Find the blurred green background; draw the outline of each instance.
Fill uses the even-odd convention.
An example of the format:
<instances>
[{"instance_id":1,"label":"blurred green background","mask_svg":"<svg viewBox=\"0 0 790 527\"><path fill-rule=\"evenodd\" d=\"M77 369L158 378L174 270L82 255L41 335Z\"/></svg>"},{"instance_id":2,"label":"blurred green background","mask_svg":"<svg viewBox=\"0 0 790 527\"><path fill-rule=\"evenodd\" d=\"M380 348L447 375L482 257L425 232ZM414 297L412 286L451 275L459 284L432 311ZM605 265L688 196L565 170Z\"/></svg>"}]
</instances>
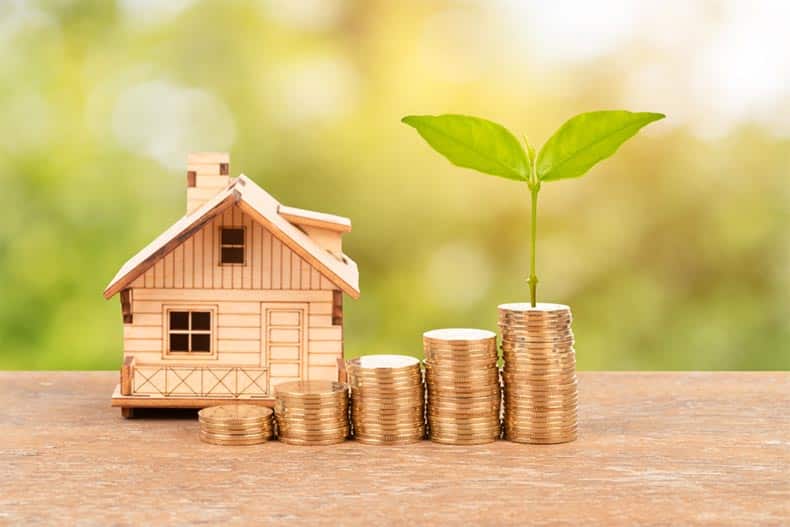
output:
<instances>
[{"instance_id":1,"label":"blurred green background","mask_svg":"<svg viewBox=\"0 0 790 527\"><path fill-rule=\"evenodd\" d=\"M540 144L568 117L584 110L621 108L668 113L668 119L648 128L583 179L547 184L541 193L538 255L539 299L572 305L580 369L790 369L790 177L790 55L786 43L787 2L621 2L289 0L248 1L120 0L30 2L0 1L0 369L114 369L120 366L122 327L119 300L105 301L100 293L124 261L184 214L185 157L189 150L230 150L232 174L246 173L286 204L350 216L355 224L343 247L360 264L362 299L346 302L346 349L349 356L379 352L421 354L421 331L455 325L495 328L497 303L527 300L528 194L525 186L450 166L399 120L404 114L458 112L489 117Z\"/></svg>"}]
</instances>

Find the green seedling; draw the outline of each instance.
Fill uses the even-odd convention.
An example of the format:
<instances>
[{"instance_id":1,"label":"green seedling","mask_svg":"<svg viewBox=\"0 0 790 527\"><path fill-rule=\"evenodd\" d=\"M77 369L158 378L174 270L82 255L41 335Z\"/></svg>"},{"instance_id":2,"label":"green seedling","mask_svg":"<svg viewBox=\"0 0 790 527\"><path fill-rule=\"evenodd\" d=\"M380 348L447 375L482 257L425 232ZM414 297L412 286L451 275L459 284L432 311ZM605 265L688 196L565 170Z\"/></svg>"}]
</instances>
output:
<instances>
[{"instance_id":1,"label":"green seedling","mask_svg":"<svg viewBox=\"0 0 790 527\"><path fill-rule=\"evenodd\" d=\"M416 129L429 145L455 165L476 170L488 174L526 183L531 196L531 242L529 286L532 307L536 306L537 279L535 266L538 196L542 183L582 176L597 163L613 155L622 144L649 123L665 118L665 114L642 112L638 113L618 110L582 113L568 120L550 137L537 154L533 145L525 138L525 149L511 132L499 124L485 119L465 115L447 114L435 116L425 115L406 116L401 121Z\"/></svg>"}]
</instances>

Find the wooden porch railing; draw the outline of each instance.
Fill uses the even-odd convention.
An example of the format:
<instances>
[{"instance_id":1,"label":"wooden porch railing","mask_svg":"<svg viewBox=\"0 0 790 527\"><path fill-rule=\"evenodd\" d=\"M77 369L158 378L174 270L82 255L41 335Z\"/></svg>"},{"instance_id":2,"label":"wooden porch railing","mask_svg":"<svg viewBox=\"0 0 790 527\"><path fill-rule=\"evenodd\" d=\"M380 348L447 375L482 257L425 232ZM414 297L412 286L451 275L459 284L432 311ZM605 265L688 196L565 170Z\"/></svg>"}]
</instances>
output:
<instances>
[{"instance_id":1,"label":"wooden porch railing","mask_svg":"<svg viewBox=\"0 0 790 527\"><path fill-rule=\"evenodd\" d=\"M266 368L241 366L180 364L142 364L135 362L132 357L127 357L121 369L121 395L143 395L172 397L231 398L264 397L268 396Z\"/></svg>"}]
</instances>

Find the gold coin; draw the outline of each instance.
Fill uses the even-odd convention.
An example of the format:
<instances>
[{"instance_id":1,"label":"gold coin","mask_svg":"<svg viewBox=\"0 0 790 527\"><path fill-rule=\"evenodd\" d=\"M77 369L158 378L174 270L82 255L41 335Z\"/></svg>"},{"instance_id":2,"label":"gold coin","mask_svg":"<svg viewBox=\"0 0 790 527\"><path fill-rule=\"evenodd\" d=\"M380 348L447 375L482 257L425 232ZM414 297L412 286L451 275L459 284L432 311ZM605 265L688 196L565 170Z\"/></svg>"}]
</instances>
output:
<instances>
[{"instance_id":1,"label":"gold coin","mask_svg":"<svg viewBox=\"0 0 790 527\"><path fill-rule=\"evenodd\" d=\"M287 396L278 396L275 406L275 413L278 407L283 408L295 408L318 409L337 407L341 407L347 404L349 398L345 395L338 397L308 398L294 398Z\"/></svg>"},{"instance_id":2,"label":"gold coin","mask_svg":"<svg viewBox=\"0 0 790 527\"><path fill-rule=\"evenodd\" d=\"M286 444L298 446L326 446L339 444L345 442L347 438L345 437L340 437L324 439L307 439L284 437L280 436L278 440Z\"/></svg>"},{"instance_id":3,"label":"gold coin","mask_svg":"<svg viewBox=\"0 0 790 527\"><path fill-rule=\"evenodd\" d=\"M503 399L505 405L529 407L543 405L559 404L564 406L572 403L577 405L578 401L578 393L552 394L545 394L537 395L524 392L517 393L506 393Z\"/></svg>"},{"instance_id":4,"label":"gold coin","mask_svg":"<svg viewBox=\"0 0 790 527\"><path fill-rule=\"evenodd\" d=\"M555 386L558 385L567 385L577 380L574 370L569 372L565 372L547 373L543 374L535 372L527 373L514 373L510 372L506 375L503 374L503 387L507 389L526 389L549 385Z\"/></svg>"},{"instance_id":5,"label":"gold coin","mask_svg":"<svg viewBox=\"0 0 790 527\"><path fill-rule=\"evenodd\" d=\"M240 405L224 405L208 407L200 410L198 413L198 418L208 422L227 423L235 422L236 423L259 422L264 419L270 418L272 414L272 409L267 407L254 405L238 404Z\"/></svg>"},{"instance_id":6,"label":"gold coin","mask_svg":"<svg viewBox=\"0 0 790 527\"><path fill-rule=\"evenodd\" d=\"M470 397L460 398L445 394L437 394L429 398L427 406L433 408L477 408L498 407L502 398L499 393L491 393L484 396L468 398Z\"/></svg>"},{"instance_id":7,"label":"gold coin","mask_svg":"<svg viewBox=\"0 0 790 527\"><path fill-rule=\"evenodd\" d=\"M515 321L530 322L536 322L540 321L561 323L568 321L572 321L573 317L570 311L556 311L552 313L540 313L509 310L499 310L498 322L511 322Z\"/></svg>"},{"instance_id":8,"label":"gold coin","mask_svg":"<svg viewBox=\"0 0 790 527\"><path fill-rule=\"evenodd\" d=\"M553 373L564 373L573 374L576 370L576 365L575 360L567 360L561 359L544 361L518 360L508 360L504 361L502 373L503 377L506 375L513 376L524 376L530 374Z\"/></svg>"},{"instance_id":9,"label":"gold coin","mask_svg":"<svg viewBox=\"0 0 790 527\"><path fill-rule=\"evenodd\" d=\"M498 396L489 398L481 399L470 398L466 399L433 399L426 407L430 411L434 412L441 411L454 411L465 410L474 411L490 409L497 410L501 407L501 398Z\"/></svg>"},{"instance_id":10,"label":"gold coin","mask_svg":"<svg viewBox=\"0 0 790 527\"><path fill-rule=\"evenodd\" d=\"M424 440L424 436L415 436L410 438L394 439L390 439L386 437L382 439L375 436L358 436L354 439L363 445L386 446L401 446L413 444Z\"/></svg>"},{"instance_id":11,"label":"gold coin","mask_svg":"<svg viewBox=\"0 0 790 527\"><path fill-rule=\"evenodd\" d=\"M278 419L278 425L281 429L286 428L326 429L333 429L340 428L348 425L348 416L343 415L334 418L320 419Z\"/></svg>"},{"instance_id":12,"label":"gold coin","mask_svg":"<svg viewBox=\"0 0 790 527\"><path fill-rule=\"evenodd\" d=\"M422 423L403 425L393 426L383 426L373 425L369 423L360 423L354 427L355 435L356 433L369 434L377 434L400 435L412 434L416 433L420 430L424 431L425 425Z\"/></svg>"},{"instance_id":13,"label":"gold coin","mask_svg":"<svg viewBox=\"0 0 790 527\"><path fill-rule=\"evenodd\" d=\"M498 438L501 434L501 429L498 427L494 427L483 429L467 430L461 429L429 427L428 435L430 438L455 439L459 440L481 438Z\"/></svg>"},{"instance_id":14,"label":"gold coin","mask_svg":"<svg viewBox=\"0 0 790 527\"><path fill-rule=\"evenodd\" d=\"M375 369L368 369L351 367L347 371L349 377L353 377L372 382L385 381L403 381L417 379L421 377L422 371L421 364L418 362L415 366L404 370L379 368Z\"/></svg>"},{"instance_id":15,"label":"gold coin","mask_svg":"<svg viewBox=\"0 0 790 527\"><path fill-rule=\"evenodd\" d=\"M549 404L537 404L533 403L529 404L509 403L505 403L505 412L506 416L537 415L550 415L560 413L576 413L577 409L577 401L571 401L569 402L556 402Z\"/></svg>"},{"instance_id":16,"label":"gold coin","mask_svg":"<svg viewBox=\"0 0 790 527\"><path fill-rule=\"evenodd\" d=\"M306 433L294 433L290 432L284 433L280 433L278 436L279 439L297 440L306 441L320 441L344 439L348 437L350 430L338 431L340 432L319 434L317 433L310 434Z\"/></svg>"},{"instance_id":17,"label":"gold coin","mask_svg":"<svg viewBox=\"0 0 790 527\"><path fill-rule=\"evenodd\" d=\"M537 427L519 426L505 425L504 429L506 434L512 436L517 435L535 437L535 438L544 437L553 437L559 435L567 435L578 431L578 425L571 425L552 427Z\"/></svg>"},{"instance_id":18,"label":"gold coin","mask_svg":"<svg viewBox=\"0 0 790 527\"><path fill-rule=\"evenodd\" d=\"M523 317L507 315L503 315L498 318L497 323L499 327L508 329L512 328L535 327L542 329L556 329L568 327L572 324L572 317L568 316L545 317L541 318L533 317Z\"/></svg>"},{"instance_id":19,"label":"gold coin","mask_svg":"<svg viewBox=\"0 0 790 527\"><path fill-rule=\"evenodd\" d=\"M554 389L542 388L538 389L524 385L519 385L515 386L506 384L503 393L503 399L518 402L519 400L530 401L539 401L543 400L547 401L566 400L572 399L578 397L578 390L572 386L566 389Z\"/></svg>"},{"instance_id":20,"label":"gold coin","mask_svg":"<svg viewBox=\"0 0 790 527\"><path fill-rule=\"evenodd\" d=\"M369 385L352 387L351 392L351 398L376 398L401 399L423 395L425 389L424 384L421 382L417 384L399 385Z\"/></svg>"},{"instance_id":21,"label":"gold coin","mask_svg":"<svg viewBox=\"0 0 790 527\"><path fill-rule=\"evenodd\" d=\"M505 422L532 424L542 424L565 423L570 422L575 423L577 420L577 415L575 411L556 410L549 412L545 411L541 412L506 412L505 417Z\"/></svg>"},{"instance_id":22,"label":"gold coin","mask_svg":"<svg viewBox=\"0 0 790 527\"><path fill-rule=\"evenodd\" d=\"M575 352L575 340L572 338L566 338L548 339L540 339L535 338L531 340L523 339L503 339L500 347L503 357L515 355L518 356L534 356L543 357L560 354L571 354Z\"/></svg>"},{"instance_id":23,"label":"gold coin","mask_svg":"<svg viewBox=\"0 0 790 527\"><path fill-rule=\"evenodd\" d=\"M498 322L500 333L503 339L526 334L557 334L572 331L571 323L567 320L546 321L530 320L500 319Z\"/></svg>"},{"instance_id":24,"label":"gold coin","mask_svg":"<svg viewBox=\"0 0 790 527\"><path fill-rule=\"evenodd\" d=\"M322 399L327 398L331 399L337 397L347 392L347 385L339 382L318 380L300 381L292 381L279 384L274 387L275 395L279 397L286 397L304 399Z\"/></svg>"},{"instance_id":25,"label":"gold coin","mask_svg":"<svg viewBox=\"0 0 790 527\"><path fill-rule=\"evenodd\" d=\"M425 359L423 363L426 367L429 365L437 365L451 367L462 367L467 364L485 365L495 362L498 358L498 351L495 347L489 350L480 351L466 350L457 350L450 352L446 352L434 349L428 349L424 350Z\"/></svg>"},{"instance_id":26,"label":"gold coin","mask_svg":"<svg viewBox=\"0 0 790 527\"><path fill-rule=\"evenodd\" d=\"M571 349L574 345L576 340L571 336L553 338L547 337L529 337L510 338L503 340L502 349L507 351L515 349L524 349L530 352L537 352L540 350L546 350L554 352L561 349Z\"/></svg>"},{"instance_id":27,"label":"gold coin","mask_svg":"<svg viewBox=\"0 0 790 527\"><path fill-rule=\"evenodd\" d=\"M211 432L215 432L232 434L256 432L262 433L273 429L273 425L270 423L266 425L236 426L212 425L202 423L200 425L200 430Z\"/></svg>"},{"instance_id":28,"label":"gold coin","mask_svg":"<svg viewBox=\"0 0 790 527\"><path fill-rule=\"evenodd\" d=\"M372 374L395 375L402 374L411 375L414 371L418 372L420 368L420 361L415 357L403 355L394 355L378 354L364 356L346 361L347 370L362 374Z\"/></svg>"},{"instance_id":29,"label":"gold coin","mask_svg":"<svg viewBox=\"0 0 790 527\"><path fill-rule=\"evenodd\" d=\"M456 425L429 421L428 425L431 432L440 435L454 434L459 435L470 435L491 434L499 431L501 426L497 419L493 422L484 424L465 424L461 423Z\"/></svg>"},{"instance_id":30,"label":"gold coin","mask_svg":"<svg viewBox=\"0 0 790 527\"><path fill-rule=\"evenodd\" d=\"M368 396L366 397L354 397L350 405L351 408L364 406L377 409L382 408L392 408L394 409L414 407L423 405L426 396L422 393L404 397L393 398Z\"/></svg>"},{"instance_id":31,"label":"gold coin","mask_svg":"<svg viewBox=\"0 0 790 527\"><path fill-rule=\"evenodd\" d=\"M441 370L435 370L426 373L426 386L431 383L466 384L489 384L498 383L499 379L499 372L498 368L488 368L484 370L453 371Z\"/></svg>"},{"instance_id":32,"label":"gold coin","mask_svg":"<svg viewBox=\"0 0 790 527\"><path fill-rule=\"evenodd\" d=\"M441 444L461 446L467 446L485 444L493 442L499 438L499 433L495 436L487 436L468 438L463 438L452 436L448 437L435 435L430 435L429 439L433 442Z\"/></svg>"},{"instance_id":33,"label":"gold coin","mask_svg":"<svg viewBox=\"0 0 790 527\"><path fill-rule=\"evenodd\" d=\"M200 433L217 439L233 440L234 439L252 439L260 437L269 437L269 432L260 430L252 431L245 433L230 433L219 431L215 432L202 429L201 428Z\"/></svg>"},{"instance_id":34,"label":"gold coin","mask_svg":"<svg viewBox=\"0 0 790 527\"><path fill-rule=\"evenodd\" d=\"M323 429L322 428L300 427L278 427L278 436L295 437L306 439L320 439L341 436L346 436L350 433L351 425L350 424L340 427L335 427Z\"/></svg>"},{"instance_id":35,"label":"gold coin","mask_svg":"<svg viewBox=\"0 0 790 527\"><path fill-rule=\"evenodd\" d=\"M351 415L354 416L379 417L386 418L405 418L414 415L422 415L425 409L424 404L407 408L374 408L362 406L356 406L352 408Z\"/></svg>"},{"instance_id":36,"label":"gold coin","mask_svg":"<svg viewBox=\"0 0 790 527\"><path fill-rule=\"evenodd\" d=\"M571 311L568 305L553 303L536 303L534 306L529 303L516 302L518 303L504 303L497 306L500 312L517 313L540 315L547 315L555 313L570 313Z\"/></svg>"},{"instance_id":37,"label":"gold coin","mask_svg":"<svg viewBox=\"0 0 790 527\"><path fill-rule=\"evenodd\" d=\"M266 443L269 439L268 437L264 437L251 439L245 439L227 440L219 439L201 434L199 436L201 441L208 443L217 445L230 446L255 445Z\"/></svg>"},{"instance_id":38,"label":"gold coin","mask_svg":"<svg viewBox=\"0 0 790 527\"><path fill-rule=\"evenodd\" d=\"M451 432L443 432L429 431L428 436L432 441L461 444L479 441L487 442L494 441L500 438L502 434L500 430L497 429L474 434L459 434Z\"/></svg>"},{"instance_id":39,"label":"gold coin","mask_svg":"<svg viewBox=\"0 0 790 527\"><path fill-rule=\"evenodd\" d=\"M482 363L498 359L498 351L495 345L485 349L456 348L454 349L446 348L426 347L423 352L426 361L437 363L445 363L452 364L470 362L475 362Z\"/></svg>"},{"instance_id":40,"label":"gold coin","mask_svg":"<svg viewBox=\"0 0 790 527\"><path fill-rule=\"evenodd\" d=\"M428 415L428 423L432 429L458 429L473 430L478 429L483 430L500 426L499 416L471 417L452 417Z\"/></svg>"},{"instance_id":41,"label":"gold coin","mask_svg":"<svg viewBox=\"0 0 790 527\"><path fill-rule=\"evenodd\" d=\"M459 360L465 358L481 358L497 352L496 341L492 340L481 344L461 343L452 344L442 343L432 343L425 340L423 344L423 354L431 353L440 358L451 360Z\"/></svg>"},{"instance_id":42,"label":"gold coin","mask_svg":"<svg viewBox=\"0 0 790 527\"><path fill-rule=\"evenodd\" d=\"M453 397L462 398L473 398L479 396L497 396L500 392L500 388L499 384L486 386L466 385L436 384L430 384L428 389L429 399L434 396L448 395Z\"/></svg>"},{"instance_id":43,"label":"gold coin","mask_svg":"<svg viewBox=\"0 0 790 527\"><path fill-rule=\"evenodd\" d=\"M572 431L578 428L578 423L574 421L568 421L570 422L559 423L548 425L541 424L515 423L505 422L505 429L515 432L531 433L536 435L543 434L548 434Z\"/></svg>"},{"instance_id":44,"label":"gold coin","mask_svg":"<svg viewBox=\"0 0 790 527\"><path fill-rule=\"evenodd\" d=\"M537 333L542 332L561 332L571 330L571 325L570 321L533 321L515 320L507 319L507 320L498 320L498 324L501 334L506 337L515 334L529 332L533 332Z\"/></svg>"},{"instance_id":45,"label":"gold coin","mask_svg":"<svg viewBox=\"0 0 790 527\"><path fill-rule=\"evenodd\" d=\"M351 408L355 408L366 407L372 409L407 409L422 406L425 400L425 396L421 393L420 395L400 398L392 398L388 399L384 398L358 397L352 399Z\"/></svg>"},{"instance_id":46,"label":"gold coin","mask_svg":"<svg viewBox=\"0 0 790 527\"><path fill-rule=\"evenodd\" d=\"M552 426L533 426L529 425L505 423L505 431L514 434L538 436L543 436L563 434L574 432L578 429L578 424L574 422L575 423L568 423Z\"/></svg>"},{"instance_id":47,"label":"gold coin","mask_svg":"<svg viewBox=\"0 0 790 527\"><path fill-rule=\"evenodd\" d=\"M480 438L470 439L444 438L432 436L428 438L433 442L444 445L459 446L472 446L485 444L494 442L499 438Z\"/></svg>"},{"instance_id":48,"label":"gold coin","mask_svg":"<svg viewBox=\"0 0 790 527\"><path fill-rule=\"evenodd\" d=\"M319 412L334 409L337 411L343 411L348 407L349 401L348 399L344 398L345 399L333 401L327 400L325 402L319 403L309 401L307 402L282 399L275 404L275 415L280 411L292 411Z\"/></svg>"},{"instance_id":49,"label":"gold coin","mask_svg":"<svg viewBox=\"0 0 790 527\"><path fill-rule=\"evenodd\" d=\"M219 423L218 424L200 420L199 423L200 429L209 430L226 430L231 431L258 430L272 429L273 425L273 421L269 420L259 423L242 424L232 423L231 424Z\"/></svg>"},{"instance_id":50,"label":"gold coin","mask_svg":"<svg viewBox=\"0 0 790 527\"><path fill-rule=\"evenodd\" d=\"M467 342L488 341L496 339L496 334L490 331L486 330L470 328L445 328L430 330L423 333L423 341L451 342Z\"/></svg>"},{"instance_id":51,"label":"gold coin","mask_svg":"<svg viewBox=\"0 0 790 527\"><path fill-rule=\"evenodd\" d=\"M358 383L353 380L348 384L351 386L351 396L365 394L387 396L391 395L408 394L415 392L419 392L423 390L422 378L417 382L412 382L395 384L379 383Z\"/></svg>"},{"instance_id":52,"label":"gold coin","mask_svg":"<svg viewBox=\"0 0 790 527\"><path fill-rule=\"evenodd\" d=\"M500 411L482 411L476 412L460 411L458 412L436 412L427 414L427 420L432 421L438 419L442 419L451 422L470 419L482 419L499 420Z\"/></svg>"},{"instance_id":53,"label":"gold coin","mask_svg":"<svg viewBox=\"0 0 790 527\"><path fill-rule=\"evenodd\" d=\"M577 421L577 413L573 410L552 410L554 411L518 412L506 412L505 418L505 422L544 424L575 422Z\"/></svg>"},{"instance_id":54,"label":"gold coin","mask_svg":"<svg viewBox=\"0 0 790 527\"><path fill-rule=\"evenodd\" d=\"M354 428L354 435L376 436L380 437L384 435L394 437L398 436L403 437L412 437L415 435L424 435L426 427L425 423L414 426L394 428L390 428L362 426Z\"/></svg>"},{"instance_id":55,"label":"gold coin","mask_svg":"<svg viewBox=\"0 0 790 527\"><path fill-rule=\"evenodd\" d=\"M409 433L426 426L424 421L413 421L411 422L390 423L386 424L367 422L357 422L353 423L355 432L382 433Z\"/></svg>"},{"instance_id":56,"label":"gold coin","mask_svg":"<svg viewBox=\"0 0 790 527\"><path fill-rule=\"evenodd\" d=\"M430 413L446 413L469 412L498 412L502 402L498 400L487 401L475 403L462 404L464 403L454 404L449 402L445 402L441 404L429 404L426 410Z\"/></svg>"},{"instance_id":57,"label":"gold coin","mask_svg":"<svg viewBox=\"0 0 790 527\"><path fill-rule=\"evenodd\" d=\"M512 442L532 444L555 444L571 442L577 439L577 432L571 432L573 433L564 434L548 437L540 437L518 434L505 434L505 439Z\"/></svg>"},{"instance_id":58,"label":"gold coin","mask_svg":"<svg viewBox=\"0 0 790 527\"><path fill-rule=\"evenodd\" d=\"M533 361L522 361L517 360L513 361L505 361L502 373L503 377L508 376L512 377L525 376L533 374L561 374L574 375L576 371L575 365L575 361L548 361L544 363L540 363Z\"/></svg>"},{"instance_id":59,"label":"gold coin","mask_svg":"<svg viewBox=\"0 0 790 527\"><path fill-rule=\"evenodd\" d=\"M426 426L422 425L406 429L393 429L389 430L385 429L354 429L354 437L362 437L382 439L386 438L394 440L399 439L404 439L416 437L425 437L426 430Z\"/></svg>"},{"instance_id":60,"label":"gold coin","mask_svg":"<svg viewBox=\"0 0 790 527\"><path fill-rule=\"evenodd\" d=\"M501 424L496 420L487 424L463 425L455 425L443 423L428 423L428 427L432 435L443 435L447 436L454 435L463 436L476 435L489 435L497 432L501 429Z\"/></svg>"},{"instance_id":61,"label":"gold coin","mask_svg":"<svg viewBox=\"0 0 790 527\"><path fill-rule=\"evenodd\" d=\"M373 411L356 410L352 412L352 419L375 420L382 422L390 421L405 420L413 418L423 417L424 411L423 407L406 412L395 412Z\"/></svg>"},{"instance_id":62,"label":"gold coin","mask_svg":"<svg viewBox=\"0 0 790 527\"><path fill-rule=\"evenodd\" d=\"M505 384L504 393L504 399L539 399L547 397L556 398L566 398L578 396L578 391L575 387L563 388L548 386L538 386L534 384L511 384Z\"/></svg>"},{"instance_id":63,"label":"gold coin","mask_svg":"<svg viewBox=\"0 0 790 527\"><path fill-rule=\"evenodd\" d=\"M575 352L571 351L569 352L553 351L546 354L524 351L515 353L506 351L503 354L503 363L506 367L523 365L524 367L559 366L570 366L576 364L576 359Z\"/></svg>"}]
</instances>

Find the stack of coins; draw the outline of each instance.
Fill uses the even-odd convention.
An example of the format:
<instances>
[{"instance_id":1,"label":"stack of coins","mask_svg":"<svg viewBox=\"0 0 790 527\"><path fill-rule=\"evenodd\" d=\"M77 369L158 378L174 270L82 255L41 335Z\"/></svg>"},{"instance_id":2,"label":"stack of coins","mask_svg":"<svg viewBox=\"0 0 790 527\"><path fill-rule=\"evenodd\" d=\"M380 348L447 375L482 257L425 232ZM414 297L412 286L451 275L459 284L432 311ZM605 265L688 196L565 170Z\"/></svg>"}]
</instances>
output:
<instances>
[{"instance_id":1,"label":"stack of coins","mask_svg":"<svg viewBox=\"0 0 790 527\"><path fill-rule=\"evenodd\" d=\"M198 412L200 429L200 439L209 443L221 445L251 445L265 442L273 436L273 413L270 408L251 405L228 405L224 406L216 406L203 409Z\"/></svg>"},{"instance_id":2,"label":"stack of coins","mask_svg":"<svg viewBox=\"0 0 790 527\"><path fill-rule=\"evenodd\" d=\"M425 332L423 337L428 395L427 411L430 439L439 443L462 445L479 444L495 441L500 435L500 404L501 398L495 332L475 329L442 329Z\"/></svg>"},{"instance_id":3,"label":"stack of coins","mask_svg":"<svg viewBox=\"0 0 790 527\"><path fill-rule=\"evenodd\" d=\"M424 388L419 360L413 357L401 355L368 355L346 362L351 392L351 413L356 441L367 444L390 445L407 444L422 440L425 436L424 397Z\"/></svg>"},{"instance_id":4,"label":"stack of coins","mask_svg":"<svg viewBox=\"0 0 790 527\"><path fill-rule=\"evenodd\" d=\"M278 436L280 441L296 445L329 445L344 442L349 433L348 408L348 386L342 383L316 380L287 382L275 386L275 414L278 427Z\"/></svg>"},{"instance_id":5,"label":"stack of coins","mask_svg":"<svg viewBox=\"0 0 790 527\"><path fill-rule=\"evenodd\" d=\"M539 303L534 307L525 303L499 305L499 325L502 336L504 396L504 418L505 438L515 442L546 444L573 441L577 436L577 408L578 396L575 366L574 338L571 328L572 315L569 306L555 304Z\"/></svg>"}]
</instances>

